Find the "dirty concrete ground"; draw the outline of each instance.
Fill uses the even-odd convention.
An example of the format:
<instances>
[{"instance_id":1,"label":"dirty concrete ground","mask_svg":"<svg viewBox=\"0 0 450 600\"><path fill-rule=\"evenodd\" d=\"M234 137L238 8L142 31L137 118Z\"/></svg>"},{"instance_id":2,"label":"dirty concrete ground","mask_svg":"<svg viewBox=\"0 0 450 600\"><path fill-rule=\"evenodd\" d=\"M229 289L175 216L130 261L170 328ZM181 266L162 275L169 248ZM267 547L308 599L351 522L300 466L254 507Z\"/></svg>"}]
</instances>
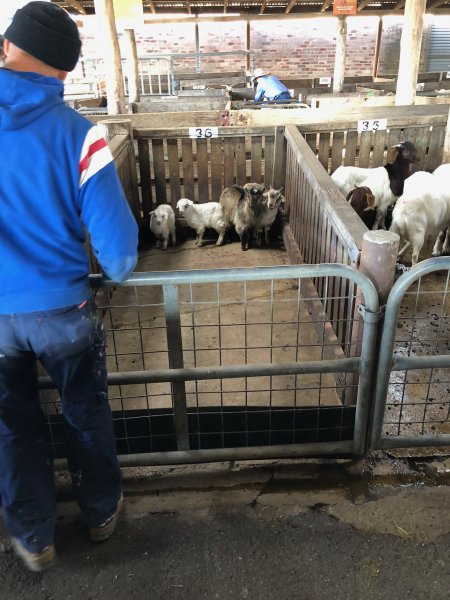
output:
<instances>
[{"instance_id":1,"label":"dirty concrete ground","mask_svg":"<svg viewBox=\"0 0 450 600\"><path fill-rule=\"evenodd\" d=\"M59 515L56 542L59 560L53 569L41 574L29 573L12 552L4 535L0 534L0 597L5 600L55 600L60 599L83 600L139 598L169 600L253 599L302 600L364 600L381 599L448 600L450 596L450 458L430 462L381 458L379 454L372 462L288 460L124 469L126 504L114 537L102 544L93 545L88 540L76 506L71 500L64 473L58 477Z\"/></svg>"}]
</instances>

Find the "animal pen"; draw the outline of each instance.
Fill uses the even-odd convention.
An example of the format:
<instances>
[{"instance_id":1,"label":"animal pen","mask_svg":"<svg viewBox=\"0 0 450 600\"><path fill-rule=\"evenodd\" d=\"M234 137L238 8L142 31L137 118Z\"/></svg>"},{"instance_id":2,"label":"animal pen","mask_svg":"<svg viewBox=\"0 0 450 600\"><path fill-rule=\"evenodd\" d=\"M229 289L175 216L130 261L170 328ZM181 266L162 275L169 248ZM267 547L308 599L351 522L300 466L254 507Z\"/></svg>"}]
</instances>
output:
<instances>
[{"instance_id":1,"label":"animal pen","mask_svg":"<svg viewBox=\"0 0 450 600\"><path fill-rule=\"evenodd\" d=\"M450 446L449 399L448 311L450 258L445 257L423 261L397 281L385 307L379 305L379 296L361 261L365 228L328 176L339 164L382 165L389 145L409 139L421 150L422 159L414 169L433 168L441 164L447 114L426 108L411 116L393 111L387 130L358 133L355 120L257 128L217 127L217 137L189 137L189 128L168 129L132 128L129 122L110 122L111 148L135 217L145 227L148 212L163 202L174 206L183 195L199 202L217 200L224 186L254 181L285 188L287 206L283 215L283 241L291 264L246 268L240 248L235 261L241 268L220 268L221 247L195 249L198 255L209 251L210 261L206 269L181 270L180 254L161 253L157 270L135 273L121 285L94 274L91 280L107 331L107 352L111 403L121 464L125 466L271 457L360 455L369 448ZM55 457L64 458L63 426L56 393L47 377L42 377L42 396Z\"/></svg>"}]
</instances>

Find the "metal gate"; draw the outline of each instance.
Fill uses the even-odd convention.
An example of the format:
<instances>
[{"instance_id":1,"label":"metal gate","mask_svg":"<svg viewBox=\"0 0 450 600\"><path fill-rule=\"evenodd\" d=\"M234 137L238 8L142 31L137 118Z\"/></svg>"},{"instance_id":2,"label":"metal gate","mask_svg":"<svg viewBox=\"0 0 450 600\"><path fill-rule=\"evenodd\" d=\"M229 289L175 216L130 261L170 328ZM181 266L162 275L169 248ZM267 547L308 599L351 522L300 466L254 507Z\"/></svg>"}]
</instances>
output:
<instances>
[{"instance_id":1,"label":"metal gate","mask_svg":"<svg viewBox=\"0 0 450 600\"><path fill-rule=\"evenodd\" d=\"M450 330L450 257L441 257L422 261L400 277L392 289L386 306L374 395L375 400L371 447L380 449L431 446L450 446L450 358L449 350Z\"/></svg>"},{"instance_id":2,"label":"metal gate","mask_svg":"<svg viewBox=\"0 0 450 600\"><path fill-rule=\"evenodd\" d=\"M134 274L121 285L93 275L92 284L97 290L97 303L102 311L108 340L107 351L110 399L121 465L197 462L253 458L361 454L365 447L377 323L379 317L377 293L370 280L354 268L337 264L309 265ZM57 394L48 378L41 378L44 411L47 415L49 434L56 459L65 457L62 417ZM333 333L327 310L330 303L340 301L339 322L354 323L355 305L363 296L364 305L355 335L350 332L343 344ZM348 404L346 392L357 391L355 404ZM321 282L320 296L313 285L312 280Z\"/></svg>"}]
</instances>

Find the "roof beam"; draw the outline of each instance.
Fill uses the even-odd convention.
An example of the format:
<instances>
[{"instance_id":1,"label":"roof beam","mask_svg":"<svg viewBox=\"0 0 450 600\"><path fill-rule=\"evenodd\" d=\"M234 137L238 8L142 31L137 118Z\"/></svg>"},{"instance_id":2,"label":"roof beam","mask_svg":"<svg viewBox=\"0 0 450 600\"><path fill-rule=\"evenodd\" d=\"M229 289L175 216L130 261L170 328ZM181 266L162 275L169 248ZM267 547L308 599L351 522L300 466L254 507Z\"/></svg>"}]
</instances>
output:
<instances>
[{"instance_id":1,"label":"roof beam","mask_svg":"<svg viewBox=\"0 0 450 600\"><path fill-rule=\"evenodd\" d=\"M404 8L406 1L407 0L401 0L394 6L394 10L400 9Z\"/></svg>"},{"instance_id":2,"label":"roof beam","mask_svg":"<svg viewBox=\"0 0 450 600\"><path fill-rule=\"evenodd\" d=\"M433 1L428 9L428 10L432 10L439 7L444 4L445 4L447 0L435 0L434 3Z\"/></svg>"},{"instance_id":3,"label":"roof beam","mask_svg":"<svg viewBox=\"0 0 450 600\"><path fill-rule=\"evenodd\" d=\"M285 13L288 14L294 7L297 3L298 0L289 0L288 4L286 8Z\"/></svg>"},{"instance_id":4,"label":"roof beam","mask_svg":"<svg viewBox=\"0 0 450 600\"><path fill-rule=\"evenodd\" d=\"M361 0L361 1L358 6L357 9L358 12L360 12L370 3L374 1L372 0Z\"/></svg>"},{"instance_id":5,"label":"roof beam","mask_svg":"<svg viewBox=\"0 0 450 600\"><path fill-rule=\"evenodd\" d=\"M228 4L228 0L224 0L224 8L223 12L225 13L227 12Z\"/></svg>"},{"instance_id":6,"label":"roof beam","mask_svg":"<svg viewBox=\"0 0 450 600\"><path fill-rule=\"evenodd\" d=\"M66 0L68 4L76 10L81 14L86 15L86 12L84 8L78 0Z\"/></svg>"},{"instance_id":7,"label":"roof beam","mask_svg":"<svg viewBox=\"0 0 450 600\"><path fill-rule=\"evenodd\" d=\"M264 12L266 7L267 0L262 0L261 8L259 13L261 16Z\"/></svg>"},{"instance_id":8,"label":"roof beam","mask_svg":"<svg viewBox=\"0 0 450 600\"><path fill-rule=\"evenodd\" d=\"M329 7L332 4L333 0L324 0L324 1L320 10L320 12L325 12Z\"/></svg>"},{"instance_id":9,"label":"roof beam","mask_svg":"<svg viewBox=\"0 0 450 600\"><path fill-rule=\"evenodd\" d=\"M150 11L152 14L156 14L156 9L153 0L145 0L144 5L146 5L149 7Z\"/></svg>"}]
</instances>

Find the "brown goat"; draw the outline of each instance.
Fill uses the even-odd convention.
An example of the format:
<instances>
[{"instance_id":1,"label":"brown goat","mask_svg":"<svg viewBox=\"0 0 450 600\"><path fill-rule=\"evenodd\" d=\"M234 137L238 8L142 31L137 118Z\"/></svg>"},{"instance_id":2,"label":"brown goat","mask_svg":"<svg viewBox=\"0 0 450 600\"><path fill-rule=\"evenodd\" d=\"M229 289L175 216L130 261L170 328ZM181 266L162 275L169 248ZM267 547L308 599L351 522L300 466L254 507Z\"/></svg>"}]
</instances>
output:
<instances>
[{"instance_id":1,"label":"brown goat","mask_svg":"<svg viewBox=\"0 0 450 600\"><path fill-rule=\"evenodd\" d=\"M375 198L370 188L363 186L356 187L347 194L346 199L364 223L368 229L372 229L376 216L376 209L374 206Z\"/></svg>"}]
</instances>

